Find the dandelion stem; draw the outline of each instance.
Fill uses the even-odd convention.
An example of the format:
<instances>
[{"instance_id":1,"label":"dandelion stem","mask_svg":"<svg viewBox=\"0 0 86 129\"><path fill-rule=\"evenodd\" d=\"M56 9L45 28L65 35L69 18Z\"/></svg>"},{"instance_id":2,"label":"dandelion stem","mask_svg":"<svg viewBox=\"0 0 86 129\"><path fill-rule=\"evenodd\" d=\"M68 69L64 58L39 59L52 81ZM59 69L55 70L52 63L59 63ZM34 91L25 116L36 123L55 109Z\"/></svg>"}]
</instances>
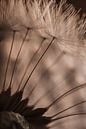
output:
<instances>
[{"instance_id":1,"label":"dandelion stem","mask_svg":"<svg viewBox=\"0 0 86 129\"><path fill-rule=\"evenodd\" d=\"M85 87L86 85L86 83L82 84L71 89L66 92L60 96L56 99L54 99L56 100L52 102L48 107L48 109L52 107L54 103L55 104L57 102L58 102L65 97L75 92L80 89Z\"/></svg>"},{"instance_id":2,"label":"dandelion stem","mask_svg":"<svg viewBox=\"0 0 86 129\"><path fill-rule=\"evenodd\" d=\"M69 110L73 108L82 104L86 103L86 101L82 101L78 103L76 103L76 104L69 107L59 112L52 116L52 118L53 118L59 115L60 114L64 113L64 112Z\"/></svg>"},{"instance_id":3,"label":"dandelion stem","mask_svg":"<svg viewBox=\"0 0 86 129\"><path fill-rule=\"evenodd\" d=\"M30 66L34 58L41 48L43 43L45 39L44 38L36 51L33 55L25 70L20 82L18 87L17 92L19 90L23 81L28 69L29 69Z\"/></svg>"},{"instance_id":4,"label":"dandelion stem","mask_svg":"<svg viewBox=\"0 0 86 129\"><path fill-rule=\"evenodd\" d=\"M65 119L65 118L77 116L82 115L82 116L86 115L85 111L84 113L82 112L80 113L75 113L66 115L59 117L56 118L51 120L51 122L56 122L54 121Z\"/></svg>"},{"instance_id":5,"label":"dandelion stem","mask_svg":"<svg viewBox=\"0 0 86 129\"><path fill-rule=\"evenodd\" d=\"M22 49L26 38L28 34L28 31L30 30L27 29L25 36L22 42L19 50L17 55L13 69L12 74L10 81L9 87L10 86L12 85L12 82L15 70L18 59Z\"/></svg>"},{"instance_id":6,"label":"dandelion stem","mask_svg":"<svg viewBox=\"0 0 86 129\"><path fill-rule=\"evenodd\" d=\"M5 88L6 81L8 69L11 56L13 48L14 41L15 37L15 31L13 31L13 37L11 46L8 59L7 62L7 64L5 74L3 85L3 91Z\"/></svg>"},{"instance_id":7,"label":"dandelion stem","mask_svg":"<svg viewBox=\"0 0 86 129\"><path fill-rule=\"evenodd\" d=\"M53 37L51 41L41 56L34 67L33 68L25 83L22 89L24 89L26 86L31 77L35 70L38 65L46 53L49 48L53 42L55 38Z\"/></svg>"}]
</instances>

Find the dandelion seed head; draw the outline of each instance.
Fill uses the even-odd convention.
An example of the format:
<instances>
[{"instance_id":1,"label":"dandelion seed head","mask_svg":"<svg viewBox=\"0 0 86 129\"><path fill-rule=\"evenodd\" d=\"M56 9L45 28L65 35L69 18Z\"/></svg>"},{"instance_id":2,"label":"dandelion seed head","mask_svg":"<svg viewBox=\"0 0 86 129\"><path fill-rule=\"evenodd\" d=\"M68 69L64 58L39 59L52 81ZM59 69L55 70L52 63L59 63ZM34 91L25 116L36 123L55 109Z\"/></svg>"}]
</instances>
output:
<instances>
[{"instance_id":1,"label":"dandelion seed head","mask_svg":"<svg viewBox=\"0 0 86 129\"><path fill-rule=\"evenodd\" d=\"M0 32L1 40L0 46L1 60L2 64L0 68L1 73L0 78L1 87L2 89L0 95L0 112L5 118L1 118L2 120L0 126L3 125L3 129L8 127L8 125L11 129L10 124L14 121L14 125L12 128L17 129L17 128L24 129L57 129L61 128L66 129L70 128L71 129L79 128L80 121L82 121L83 125L80 125L80 129L85 128L85 123L86 111L84 106L86 102L85 100L86 96L82 95L83 89L85 92L86 82L81 83L80 78L78 82L78 70L80 70L79 66L81 62L80 58L85 57L85 41L86 25L85 17L79 18L79 12L76 11L72 5L65 3L68 2L63 0L56 6L56 2L52 0L47 1L41 0L11 0L5 1L0 0L0 5L1 9L0 14ZM81 75L83 79L83 71L81 69ZM6 127L2 124L6 121ZM7 115L7 121L5 119ZM2 114L5 112L7 114ZM25 123L22 122L23 119Z\"/></svg>"}]
</instances>

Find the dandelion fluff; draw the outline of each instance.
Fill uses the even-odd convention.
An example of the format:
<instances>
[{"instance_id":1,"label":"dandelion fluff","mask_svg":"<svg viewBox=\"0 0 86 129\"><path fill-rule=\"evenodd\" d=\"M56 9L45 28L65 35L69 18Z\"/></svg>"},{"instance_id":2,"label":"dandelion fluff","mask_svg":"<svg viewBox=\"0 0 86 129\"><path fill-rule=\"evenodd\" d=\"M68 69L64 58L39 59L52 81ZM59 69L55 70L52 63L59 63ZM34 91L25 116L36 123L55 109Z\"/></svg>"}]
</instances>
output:
<instances>
[{"instance_id":1,"label":"dandelion fluff","mask_svg":"<svg viewBox=\"0 0 86 129\"><path fill-rule=\"evenodd\" d=\"M0 128L3 129L58 129L60 128L65 129L73 129L80 128L78 129L86 128L86 96L84 93L86 89L86 83L85 74L83 70L83 64L85 58L85 54L86 44L85 46L86 21L84 15L81 19L79 16L79 12L76 11L72 5L67 4L65 0L63 0L57 5L55 1L51 0L47 1L41 0L1 0L0 3L0 58L1 62L0 69L0 91L1 89L0 98Z\"/></svg>"}]
</instances>

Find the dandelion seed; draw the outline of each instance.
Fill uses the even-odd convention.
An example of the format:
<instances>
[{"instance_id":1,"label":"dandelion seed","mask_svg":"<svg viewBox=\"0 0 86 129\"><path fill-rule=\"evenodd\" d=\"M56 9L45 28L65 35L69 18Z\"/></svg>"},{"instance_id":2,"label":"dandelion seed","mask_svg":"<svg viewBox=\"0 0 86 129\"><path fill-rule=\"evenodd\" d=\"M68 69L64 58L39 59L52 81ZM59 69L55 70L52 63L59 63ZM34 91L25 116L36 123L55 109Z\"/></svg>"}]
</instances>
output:
<instances>
[{"instance_id":1,"label":"dandelion seed","mask_svg":"<svg viewBox=\"0 0 86 129\"><path fill-rule=\"evenodd\" d=\"M1 52L1 57L3 54L6 60L3 61L3 70L1 76L3 75L3 78L1 78L0 83L2 84L0 88L1 89L0 96L0 129L51 129L49 128L56 129L62 128L65 129L71 128L70 129L80 128L78 129L86 128L85 119L86 121L86 98L80 93L84 93L86 89L86 82L79 83L76 78L76 71L78 70L76 64L74 63L75 59L80 60L79 55L81 58L83 54L85 58L85 36L86 30L85 23L86 25L85 18L79 19L79 15L72 5L66 4L66 1L61 1L59 5L56 5L56 2L52 0L48 1L40 0L34 0L30 1L26 0L12 0L5 1L0 0L0 7L1 8L0 15L0 43L0 48L3 48ZM68 63L68 56L72 58L73 62ZM2 24L4 25L5 22L6 26L3 27ZM71 84L71 80L73 81Z\"/></svg>"}]
</instances>

